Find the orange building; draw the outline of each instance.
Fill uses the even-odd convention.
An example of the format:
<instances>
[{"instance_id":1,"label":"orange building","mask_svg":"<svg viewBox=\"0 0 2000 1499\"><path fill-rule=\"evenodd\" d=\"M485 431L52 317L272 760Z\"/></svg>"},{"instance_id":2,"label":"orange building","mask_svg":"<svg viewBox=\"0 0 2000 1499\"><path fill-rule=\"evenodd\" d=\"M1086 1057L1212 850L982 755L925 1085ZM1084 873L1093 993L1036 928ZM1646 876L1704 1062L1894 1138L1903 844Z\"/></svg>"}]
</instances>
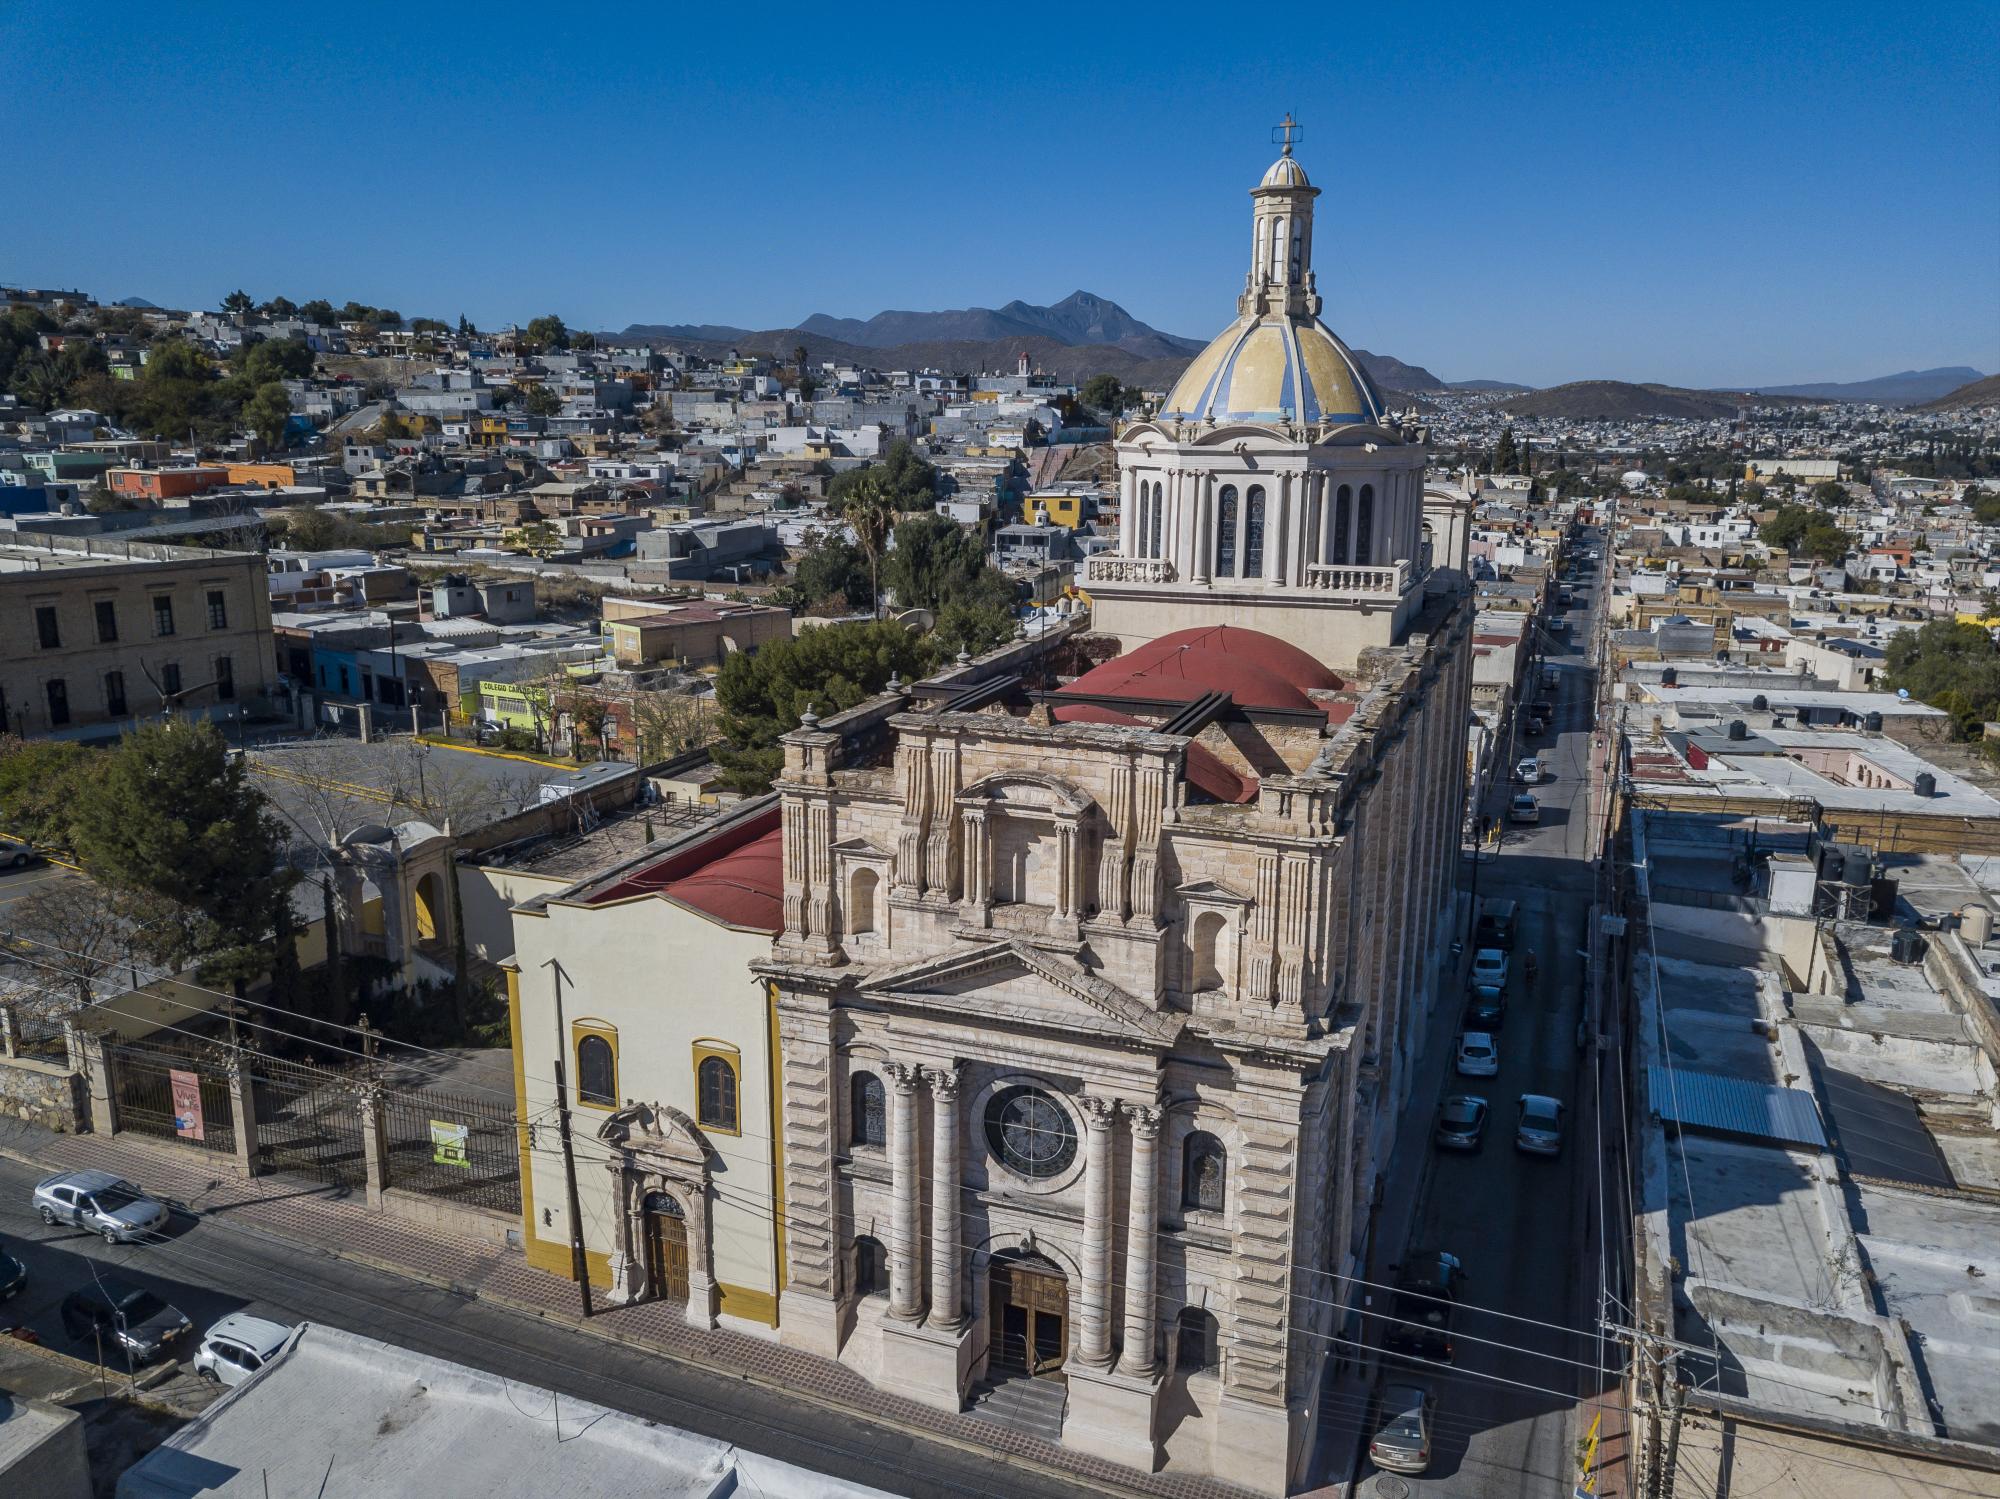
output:
<instances>
[{"instance_id":1,"label":"orange building","mask_svg":"<svg viewBox=\"0 0 2000 1499\"><path fill-rule=\"evenodd\" d=\"M114 466L105 473L105 485L114 494L157 502L198 494L227 483L227 470L219 467L189 467L153 469Z\"/></svg>"},{"instance_id":2,"label":"orange building","mask_svg":"<svg viewBox=\"0 0 2000 1499\"><path fill-rule=\"evenodd\" d=\"M234 485L255 485L269 490L291 486L298 483L294 466L288 463L276 462L234 463L223 466L227 483Z\"/></svg>"}]
</instances>

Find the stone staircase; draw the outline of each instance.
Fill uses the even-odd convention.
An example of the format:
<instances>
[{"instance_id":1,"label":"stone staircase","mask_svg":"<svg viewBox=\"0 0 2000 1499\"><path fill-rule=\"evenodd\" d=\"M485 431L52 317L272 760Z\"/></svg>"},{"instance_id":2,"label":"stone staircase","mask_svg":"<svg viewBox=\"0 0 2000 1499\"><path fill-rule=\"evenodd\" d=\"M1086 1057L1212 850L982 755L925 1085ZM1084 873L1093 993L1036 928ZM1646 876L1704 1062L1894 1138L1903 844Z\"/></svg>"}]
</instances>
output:
<instances>
[{"instance_id":1,"label":"stone staircase","mask_svg":"<svg viewBox=\"0 0 2000 1499\"><path fill-rule=\"evenodd\" d=\"M984 1381L973 1388L966 1415L1051 1442L1060 1440L1067 1395L1066 1387L1061 1381L1014 1374Z\"/></svg>"}]
</instances>

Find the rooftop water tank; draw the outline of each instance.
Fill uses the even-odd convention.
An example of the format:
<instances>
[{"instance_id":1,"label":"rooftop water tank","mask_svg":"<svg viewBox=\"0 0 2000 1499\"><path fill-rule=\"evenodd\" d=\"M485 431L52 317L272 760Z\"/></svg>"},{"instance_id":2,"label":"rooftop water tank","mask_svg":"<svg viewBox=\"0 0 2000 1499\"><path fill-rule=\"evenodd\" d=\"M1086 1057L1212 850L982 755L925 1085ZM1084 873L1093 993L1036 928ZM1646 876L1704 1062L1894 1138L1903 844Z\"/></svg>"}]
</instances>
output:
<instances>
[{"instance_id":1,"label":"rooftop water tank","mask_svg":"<svg viewBox=\"0 0 2000 1499\"><path fill-rule=\"evenodd\" d=\"M1914 780L1913 787L1916 795L1923 798L1930 798L1936 796L1936 776L1932 773L1927 771L1918 774Z\"/></svg>"},{"instance_id":2,"label":"rooftop water tank","mask_svg":"<svg viewBox=\"0 0 2000 1499\"><path fill-rule=\"evenodd\" d=\"M1747 740L1748 736L1747 727L1743 720L1733 719L1728 722L1726 732L1727 738L1732 741L1740 741Z\"/></svg>"},{"instance_id":3,"label":"rooftop water tank","mask_svg":"<svg viewBox=\"0 0 2000 1499\"><path fill-rule=\"evenodd\" d=\"M1891 950L1892 958L1898 962L1908 964L1921 963L1925 950L1925 942L1921 933L1913 929L1904 928L1897 930L1892 939Z\"/></svg>"},{"instance_id":4,"label":"rooftop water tank","mask_svg":"<svg viewBox=\"0 0 2000 1499\"><path fill-rule=\"evenodd\" d=\"M1666 667L1661 674L1661 686L1671 687L1677 685L1677 669L1673 667Z\"/></svg>"},{"instance_id":5,"label":"rooftop water tank","mask_svg":"<svg viewBox=\"0 0 2000 1499\"><path fill-rule=\"evenodd\" d=\"M1871 881L1870 867L1871 863L1868 853L1864 850L1851 850L1845 854L1843 869L1843 883L1849 886L1868 886Z\"/></svg>"},{"instance_id":6,"label":"rooftop water tank","mask_svg":"<svg viewBox=\"0 0 2000 1499\"><path fill-rule=\"evenodd\" d=\"M1875 733L1881 732L1883 728L1883 715L1878 711L1871 711L1863 718L1863 726L1865 731Z\"/></svg>"},{"instance_id":7,"label":"rooftop water tank","mask_svg":"<svg viewBox=\"0 0 2000 1499\"><path fill-rule=\"evenodd\" d=\"M1975 948L1983 946L1991 937L1994 918L1991 908L1983 904L1972 904L1962 909L1960 913L1960 928L1965 942Z\"/></svg>"},{"instance_id":8,"label":"rooftop water tank","mask_svg":"<svg viewBox=\"0 0 2000 1499\"><path fill-rule=\"evenodd\" d=\"M1767 696L1761 693L1753 696L1752 705L1754 710L1762 711L1768 709L1769 705Z\"/></svg>"}]
</instances>

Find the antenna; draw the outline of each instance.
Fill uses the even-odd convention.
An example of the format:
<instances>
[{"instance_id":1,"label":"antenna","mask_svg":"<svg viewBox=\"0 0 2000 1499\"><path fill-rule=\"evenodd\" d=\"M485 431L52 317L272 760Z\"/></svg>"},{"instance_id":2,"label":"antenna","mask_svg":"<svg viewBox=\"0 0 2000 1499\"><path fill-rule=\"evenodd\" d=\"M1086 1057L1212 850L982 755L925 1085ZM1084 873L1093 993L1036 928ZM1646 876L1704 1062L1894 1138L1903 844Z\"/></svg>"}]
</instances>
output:
<instances>
[{"instance_id":1,"label":"antenna","mask_svg":"<svg viewBox=\"0 0 2000 1499\"><path fill-rule=\"evenodd\" d=\"M1283 121L1271 129L1271 142L1282 144L1282 154L1287 157L1291 156L1293 145L1304 139L1303 127L1296 123L1289 110Z\"/></svg>"}]
</instances>

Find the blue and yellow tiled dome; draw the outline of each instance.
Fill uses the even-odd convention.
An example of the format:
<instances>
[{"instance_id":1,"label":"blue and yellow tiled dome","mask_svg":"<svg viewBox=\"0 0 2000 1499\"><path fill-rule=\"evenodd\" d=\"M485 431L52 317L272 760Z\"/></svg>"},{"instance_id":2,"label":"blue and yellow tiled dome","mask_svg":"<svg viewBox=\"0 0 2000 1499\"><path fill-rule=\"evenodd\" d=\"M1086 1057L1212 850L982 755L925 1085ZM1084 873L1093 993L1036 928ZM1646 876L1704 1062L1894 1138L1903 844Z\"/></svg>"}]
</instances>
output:
<instances>
[{"instance_id":1,"label":"blue and yellow tiled dome","mask_svg":"<svg viewBox=\"0 0 2000 1499\"><path fill-rule=\"evenodd\" d=\"M1169 394L1158 416L1165 420L1215 422L1235 421L1306 426L1383 421L1384 405L1377 389L1350 350L1315 317L1251 314L1239 318L1194 359Z\"/></svg>"}]
</instances>

